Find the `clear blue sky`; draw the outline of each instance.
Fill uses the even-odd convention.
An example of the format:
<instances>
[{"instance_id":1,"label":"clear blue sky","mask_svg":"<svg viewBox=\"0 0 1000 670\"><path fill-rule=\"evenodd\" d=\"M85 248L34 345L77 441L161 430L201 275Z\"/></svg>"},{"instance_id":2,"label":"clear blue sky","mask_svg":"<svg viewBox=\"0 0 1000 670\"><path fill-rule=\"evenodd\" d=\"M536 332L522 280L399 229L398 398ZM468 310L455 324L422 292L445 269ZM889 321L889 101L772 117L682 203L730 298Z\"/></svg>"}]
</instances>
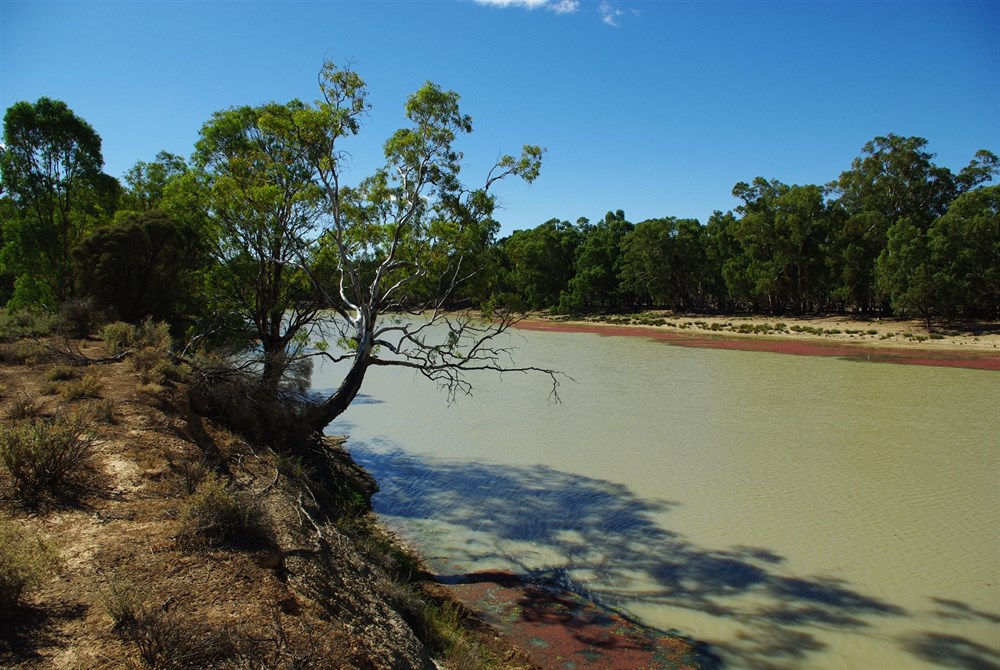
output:
<instances>
[{"instance_id":1,"label":"clear blue sky","mask_svg":"<svg viewBox=\"0 0 1000 670\"><path fill-rule=\"evenodd\" d=\"M63 100L102 135L107 172L118 177L138 160L151 160L160 149L189 156L200 128L213 112L234 105L316 98L316 75L324 58L352 63L369 84L373 109L370 123L351 147L357 179L377 164L381 143L401 122L405 97L428 79L461 93L463 109L474 117L475 133L464 142L467 181L477 183L500 152L516 152L523 143L541 144L548 150L541 177L532 185L503 185L502 232L533 227L549 219L598 218L620 207L633 222L656 216L696 217L704 223L713 210L733 208L732 185L761 176L791 183L827 183L849 166L867 140L888 133L926 137L938 163L957 171L982 147L1000 154L1000 2L823 0L698 2L623 0L496 0L248 2L0 2L0 108L46 96Z\"/></svg>"}]
</instances>

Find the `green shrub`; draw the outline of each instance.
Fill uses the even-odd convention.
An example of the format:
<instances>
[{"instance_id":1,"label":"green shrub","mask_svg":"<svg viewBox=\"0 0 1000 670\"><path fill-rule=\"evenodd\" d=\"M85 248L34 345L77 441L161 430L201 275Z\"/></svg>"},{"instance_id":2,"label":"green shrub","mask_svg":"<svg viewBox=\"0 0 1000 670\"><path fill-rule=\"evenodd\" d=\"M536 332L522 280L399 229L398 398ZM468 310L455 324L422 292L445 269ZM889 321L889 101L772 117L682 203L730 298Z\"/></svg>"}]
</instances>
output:
<instances>
[{"instance_id":1,"label":"green shrub","mask_svg":"<svg viewBox=\"0 0 1000 670\"><path fill-rule=\"evenodd\" d=\"M57 330L62 334L72 338L83 339L88 337L106 317L98 307L93 299L89 298L71 299L60 305L56 320Z\"/></svg>"},{"instance_id":2,"label":"green shrub","mask_svg":"<svg viewBox=\"0 0 1000 670\"><path fill-rule=\"evenodd\" d=\"M118 423L115 414L115 404L113 400L109 399L104 399L96 403L92 409L94 420L102 422L106 424L113 424Z\"/></svg>"},{"instance_id":3,"label":"green shrub","mask_svg":"<svg viewBox=\"0 0 1000 670\"><path fill-rule=\"evenodd\" d=\"M0 310L0 340L9 341L14 341L27 338L35 338L50 335L54 331L57 321L56 316L46 311L24 309L14 311Z\"/></svg>"},{"instance_id":4,"label":"green shrub","mask_svg":"<svg viewBox=\"0 0 1000 670\"><path fill-rule=\"evenodd\" d=\"M13 478L15 495L23 499L33 499L43 492L55 492L62 484L81 471L92 455L95 438L88 422L79 417L61 415L50 421L37 420L0 428L0 461Z\"/></svg>"},{"instance_id":5,"label":"green shrub","mask_svg":"<svg viewBox=\"0 0 1000 670\"><path fill-rule=\"evenodd\" d=\"M39 395L44 396L53 396L60 393L61 386L58 382L45 381L39 387Z\"/></svg>"},{"instance_id":6,"label":"green shrub","mask_svg":"<svg viewBox=\"0 0 1000 670\"><path fill-rule=\"evenodd\" d=\"M76 370L71 366L63 364L53 366L46 374L45 378L50 381L64 381L76 378Z\"/></svg>"},{"instance_id":7,"label":"green shrub","mask_svg":"<svg viewBox=\"0 0 1000 670\"><path fill-rule=\"evenodd\" d=\"M38 586L56 567L54 552L37 538L25 536L22 530L6 522L0 522L0 618L20 604L23 595L32 588Z\"/></svg>"},{"instance_id":8,"label":"green shrub","mask_svg":"<svg viewBox=\"0 0 1000 670\"><path fill-rule=\"evenodd\" d=\"M34 397L22 391L19 395L12 399L6 413L7 418L13 421L20 421L37 417L40 413L41 409L36 402Z\"/></svg>"},{"instance_id":9,"label":"green shrub","mask_svg":"<svg viewBox=\"0 0 1000 670\"><path fill-rule=\"evenodd\" d=\"M145 611L148 598L146 592L130 581L113 578L98 586L100 603L105 612L111 619L115 630L120 630L134 626L140 619Z\"/></svg>"},{"instance_id":10,"label":"green shrub","mask_svg":"<svg viewBox=\"0 0 1000 670\"><path fill-rule=\"evenodd\" d=\"M168 324L161 322L155 322L148 318L137 326L123 322L116 322L108 324L101 330L101 337L106 344L109 353L113 355L134 349L142 349L147 348L160 351L164 355L169 352L172 343Z\"/></svg>"},{"instance_id":11,"label":"green shrub","mask_svg":"<svg viewBox=\"0 0 1000 670\"><path fill-rule=\"evenodd\" d=\"M156 369L161 363L166 362L166 351L156 348L147 346L135 351L131 357L130 361L132 366L139 374L141 383L145 384L159 382L163 381L164 377L161 373L156 372Z\"/></svg>"},{"instance_id":12,"label":"green shrub","mask_svg":"<svg viewBox=\"0 0 1000 670\"><path fill-rule=\"evenodd\" d=\"M136 338L136 331L135 327L129 324L120 321L107 324L103 328L101 332L101 338L105 343L109 354L114 355L121 353L130 349Z\"/></svg>"},{"instance_id":13,"label":"green shrub","mask_svg":"<svg viewBox=\"0 0 1000 670\"><path fill-rule=\"evenodd\" d=\"M96 375L92 374L88 374L77 380L72 380L64 383L59 390L60 394L67 400L73 400L85 398L95 398L100 397L100 392L102 388L102 384Z\"/></svg>"},{"instance_id":14,"label":"green shrub","mask_svg":"<svg viewBox=\"0 0 1000 670\"><path fill-rule=\"evenodd\" d=\"M178 538L182 544L191 547L211 547L248 541L252 543L270 539L270 531L264 519L263 511L245 494L232 488L216 476L210 475L203 479L181 509Z\"/></svg>"}]
</instances>

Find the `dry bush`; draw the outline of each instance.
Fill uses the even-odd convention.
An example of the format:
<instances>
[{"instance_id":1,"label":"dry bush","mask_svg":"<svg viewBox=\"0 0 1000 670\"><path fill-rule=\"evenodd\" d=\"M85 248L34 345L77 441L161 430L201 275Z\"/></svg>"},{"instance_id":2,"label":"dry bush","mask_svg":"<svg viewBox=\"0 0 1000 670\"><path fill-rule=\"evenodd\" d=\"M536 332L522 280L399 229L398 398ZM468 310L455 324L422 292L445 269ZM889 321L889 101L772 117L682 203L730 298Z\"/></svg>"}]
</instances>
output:
<instances>
[{"instance_id":1,"label":"dry bush","mask_svg":"<svg viewBox=\"0 0 1000 670\"><path fill-rule=\"evenodd\" d=\"M180 544L190 547L211 547L223 545L247 543L253 544L270 543L272 535L264 510L246 493L236 490L214 475L208 475L200 482L183 506L180 513L180 527L177 538Z\"/></svg>"},{"instance_id":2,"label":"dry bush","mask_svg":"<svg viewBox=\"0 0 1000 670\"><path fill-rule=\"evenodd\" d=\"M101 329L101 338L105 343L108 353L114 355L124 352L132 348L132 343L136 336L136 330L133 325L119 321L107 324Z\"/></svg>"},{"instance_id":3,"label":"dry bush","mask_svg":"<svg viewBox=\"0 0 1000 670\"><path fill-rule=\"evenodd\" d=\"M127 351L148 348L161 351L164 355L170 351L172 341L169 332L169 326L162 322L156 322L148 318L138 325L121 322L116 322L108 324L101 330L101 336L105 343L110 354L114 355Z\"/></svg>"},{"instance_id":4,"label":"dry bush","mask_svg":"<svg viewBox=\"0 0 1000 670\"><path fill-rule=\"evenodd\" d=\"M102 385L96 374L88 374L79 379L67 381L59 388L59 393L67 400L73 400L85 398L99 398L102 389Z\"/></svg>"},{"instance_id":5,"label":"dry bush","mask_svg":"<svg viewBox=\"0 0 1000 670\"><path fill-rule=\"evenodd\" d=\"M34 499L44 492L55 492L68 480L80 473L92 455L95 438L89 422L78 416L59 415L50 421L34 420L0 428L0 461L13 478L15 495L23 499Z\"/></svg>"},{"instance_id":6,"label":"dry bush","mask_svg":"<svg viewBox=\"0 0 1000 670\"><path fill-rule=\"evenodd\" d=\"M214 631L189 617L184 617L173 611L164 611L160 609L145 608L137 614L136 619L123 629L125 638L135 645L141 667L157 670L182 670L218 667L219 663L237 655L237 639L229 629Z\"/></svg>"},{"instance_id":7,"label":"dry bush","mask_svg":"<svg viewBox=\"0 0 1000 670\"><path fill-rule=\"evenodd\" d=\"M39 417L41 410L34 397L23 391L12 399L6 413L7 418L14 422Z\"/></svg>"},{"instance_id":8,"label":"dry bush","mask_svg":"<svg viewBox=\"0 0 1000 670\"><path fill-rule=\"evenodd\" d=\"M99 598L101 606L112 621L115 630L125 630L136 624L146 610L148 599L147 593L133 582L112 577L98 586Z\"/></svg>"},{"instance_id":9,"label":"dry bush","mask_svg":"<svg viewBox=\"0 0 1000 670\"><path fill-rule=\"evenodd\" d=\"M63 364L52 366L45 375L45 379L49 381L65 381L74 379L77 375L75 369L71 366Z\"/></svg>"},{"instance_id":10,"label":"dry bush","mask_svg":"<svg viewBox=\"0 0 1000 670\"><path fill-rule=\"evenodd\" d=\"M0 522L0 617L11 612L19 605L24 594L32 588L37 586L57 568L54 552L37 538L25 536L23 530L5 522Z\"/></svg>"}]
</instances>

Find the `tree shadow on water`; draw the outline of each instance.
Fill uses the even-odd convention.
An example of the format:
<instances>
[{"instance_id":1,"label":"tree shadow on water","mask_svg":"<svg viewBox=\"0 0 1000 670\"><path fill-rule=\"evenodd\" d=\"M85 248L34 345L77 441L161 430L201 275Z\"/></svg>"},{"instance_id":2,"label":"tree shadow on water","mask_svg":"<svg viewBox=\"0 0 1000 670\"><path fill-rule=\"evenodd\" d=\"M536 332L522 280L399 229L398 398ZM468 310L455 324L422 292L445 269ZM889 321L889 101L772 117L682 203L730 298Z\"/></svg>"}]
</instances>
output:
<instances>
[{"instance_id":1,"label":"tree shadow on water","mask_svg":"<svg viewBox=\"0 0 1000 670\"><path fill-rule=\"evenodd\" d=\"M719 550L700 547L657 522L679 503L639 498L624 485L538 466L525 467L445 460L412 454L380 441L377 449L352 440L351 453L381 484L374 501L378 512L405 519L440 522L490 535L503 555L505 542L528 542L566 559L558 566L522 566L522 577L530 581L561 580L560 585L612 608L633 602L684 608L737 621L744 634L720 644L724 657L738 659L741 666L769 669L799 668L826 645L812 633L819 630L836 630L860 634L871 625L865 620L874 616L904 616L903 609L858 591L840 580L821 576L791 576L783 568L784 558L765 548L741 547ZM593 575L583 584L571 577L580 574Z\"/></svg>"}]
</instances>

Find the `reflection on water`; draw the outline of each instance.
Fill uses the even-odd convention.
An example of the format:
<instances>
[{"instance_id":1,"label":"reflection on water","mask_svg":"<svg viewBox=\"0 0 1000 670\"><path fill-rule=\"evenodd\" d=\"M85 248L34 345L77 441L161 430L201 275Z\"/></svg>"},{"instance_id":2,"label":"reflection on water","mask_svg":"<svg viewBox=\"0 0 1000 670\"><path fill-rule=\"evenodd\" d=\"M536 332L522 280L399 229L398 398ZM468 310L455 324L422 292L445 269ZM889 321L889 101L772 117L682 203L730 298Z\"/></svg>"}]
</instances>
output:
<instances>
[{"instance_id":1,"label":"reflection on water","mask_svg":"<svg viewBox=\"0 0 1000 670\"><path fill-rule=\"evenodd\" d=\"M674 629L709 642L729 666L753 668L996 667L1000 660L1000 597L997 558L1000 553L1000 380L995 373L851 363L754 353L679 349L641 340L611 340L588 335L530 333L521 343L521 361L566 369L580 384L564 386L562 406L545 403L545 382L518 376L480 382L478 395L450 408L413 374L379 370L365 384L371 401L354 407L330 430L349 434L351 451L380 481L375 508L427 555L439 572L452 575L503 567L537 580L556 577L597 600L661 629Z\"/></svg>"}]
</instances>

